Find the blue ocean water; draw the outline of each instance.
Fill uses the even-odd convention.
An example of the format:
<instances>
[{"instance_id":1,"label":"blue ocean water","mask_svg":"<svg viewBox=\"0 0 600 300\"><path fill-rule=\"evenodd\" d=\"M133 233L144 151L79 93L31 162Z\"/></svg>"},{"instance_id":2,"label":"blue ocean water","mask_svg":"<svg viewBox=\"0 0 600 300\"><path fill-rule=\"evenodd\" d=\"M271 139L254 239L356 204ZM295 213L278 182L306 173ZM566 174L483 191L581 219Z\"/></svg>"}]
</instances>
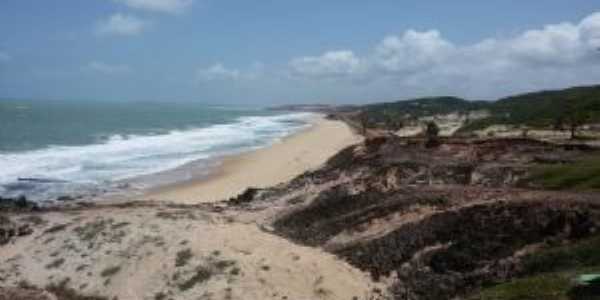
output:
<instances>
[{"instance_id":1,"label":"blue ocean water","mask_svg":"<svg viewBox=\"0 0 600 300\"><path fill-rule=\"evenodd\" d=\"M194 103L141 103L70 101L16 101L2 100L0 104L0 196L9 197L24 195L30 199L40 201L53 200L65 195L101 194L119 189L129 179L174 169L194 162L195 166L203 166L197 162L212 160L223 155L239 153L269 145L284 137L307 127L310 113L278 113L266 110L231 107L220 107Z\"/></svg>"}]
</instances>

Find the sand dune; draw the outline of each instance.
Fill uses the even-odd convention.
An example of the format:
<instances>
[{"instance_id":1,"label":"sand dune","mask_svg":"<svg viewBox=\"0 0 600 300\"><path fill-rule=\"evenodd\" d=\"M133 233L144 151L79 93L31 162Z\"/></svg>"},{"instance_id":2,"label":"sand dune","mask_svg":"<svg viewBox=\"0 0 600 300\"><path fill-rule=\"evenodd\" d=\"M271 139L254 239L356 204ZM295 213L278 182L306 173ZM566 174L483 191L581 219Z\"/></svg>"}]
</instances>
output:
<instances>
[{"instance_id":1,"label":"sand dune","mask_svg":"<svg viewBox=\"0 0 600 300\"><path fill-rule=\"evenodd\" d=\"M33 214L37 220L33 234L3 247L0 256L0 299L2 295L2 286L13 287L27 285L39 287L60 286L77 291L80 295L93 295L122 299L241 299L245 300L280 299L296 300L305 299L366 299L370 292L379 286L371 281L368 275L320 249L297 245L283 238L263 231L253 223L237 222L233 216L226 218L221 214L194 207L177 208L167 205L140 204L121 208L108 206L76 211L65 211L43 214ZM33 218L23 214L22 218Z\"/></svg>"}]
</instances>

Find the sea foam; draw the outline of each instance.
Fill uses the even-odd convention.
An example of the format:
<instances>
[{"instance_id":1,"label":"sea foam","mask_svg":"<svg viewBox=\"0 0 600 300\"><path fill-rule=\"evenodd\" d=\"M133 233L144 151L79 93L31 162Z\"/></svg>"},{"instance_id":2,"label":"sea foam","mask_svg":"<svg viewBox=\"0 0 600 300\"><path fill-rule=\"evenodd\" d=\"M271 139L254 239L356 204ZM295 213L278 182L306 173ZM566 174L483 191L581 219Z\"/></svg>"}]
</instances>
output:
<instances>
[{"instance_id":1,"label":"sea foam","mask_svg":"<svg viewBox=\"0 0 600 300\"><path fill-rule=\"evenodd\" d=\"M176 130L157 135L114 135L100 143L78 146L52 146L42 149L11 153L0 153L0 196L9 197L24 195L33 200L52 200L62 195L84 194L89 193L97 194L113 190L118 182L138 176L160 172L176 168L191 162L201 160L210 160L220 156L239 153L267 146L286 136L298 131L308 126L308 120L312 115L308 113L295 113L272 116L240 117L235 122L185 130ZM44 179L44 182L28 181L23 178Z\"/></svg>"}]
</instances>

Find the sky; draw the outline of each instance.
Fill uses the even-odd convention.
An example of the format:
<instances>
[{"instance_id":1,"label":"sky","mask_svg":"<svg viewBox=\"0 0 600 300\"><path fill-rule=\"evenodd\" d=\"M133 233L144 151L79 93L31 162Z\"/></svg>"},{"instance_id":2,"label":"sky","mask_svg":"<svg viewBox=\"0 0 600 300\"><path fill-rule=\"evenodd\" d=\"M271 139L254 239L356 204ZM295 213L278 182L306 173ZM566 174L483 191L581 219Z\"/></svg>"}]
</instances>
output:
<instances>
[{"instance_id":1,"label":"sky","mask_svg":"<svg viewBox=\"0 0 600 300\"><path fill-rule=\"evenodd\" d=\"M477 100L493 99L517 93L600 83L600 0L465 0L461 1L393 0L302 0L237 0L1 0L0 5L0 98L128 101L196 101L215 104L264 105L300 103L362 103L406 99L414 97L450 95Z\"/></svg>"}]
</instances>

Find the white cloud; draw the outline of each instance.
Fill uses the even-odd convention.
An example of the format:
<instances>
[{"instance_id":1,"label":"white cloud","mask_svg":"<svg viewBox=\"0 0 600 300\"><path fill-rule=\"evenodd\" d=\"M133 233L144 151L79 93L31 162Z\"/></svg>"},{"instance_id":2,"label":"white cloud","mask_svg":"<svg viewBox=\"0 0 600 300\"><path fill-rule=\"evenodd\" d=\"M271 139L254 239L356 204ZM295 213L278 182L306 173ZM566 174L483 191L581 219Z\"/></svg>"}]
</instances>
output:
<instances>
[{"instance_id":1,"label":"white cloud","mask_svg":"<svg viewBox=\"0 0 600 300\"><path fill-rule=\"evenodd\" d=\"M600 12L591 15L586 18L581 22L579 26L581 38L586 42L585 46L593 50L600 50Z\"/></svg>"},{"instance_id":2,"label":"white cloud","mask_svg":"<svg viewBox=\"0 0 600 300\"><path fill-rule=\"evenodd\" d=\"M132 8L144 10L157 12L170 13L174 14L181 13L191 6L194 0L113 0L116 2L124 4Z\"/></svg>"},{"instance_id":3,"label":"white cloud","mask_svg":"<svg viewBox=\"0 0 600 300\"><path fill-rule=\"evenodd\" d=\"M304 57L293 59L290 63L291 68L294 75L323 78L321 77L334 77L359 74L363 71L363 64L359 58L351 51L345 50L339 51L331 51L317 57Z\"/></svg>"},{"instance_id":4,"label":"white cloud","mask_svg":"<svg viewBox=\"0 0 600 300\"><path fill-rule=\"evenodd\" d=\"M237 80L241 78L243 74L239 70L235 69L229 69L225 67L220 63L216 63L210 67L198 69L196 73L196 79L199 81L205 81L228 80Z\"/></svg>"},{"instance_id":5,"label":"white cloud","mask_svg":"<svg viewBox=\"0 0 600 300\"><path fill-rule=\"evenodd\" d=\"M414 71L432 66L443 61L454 51L454 46L449 42L443 39L439 31L435 30L420 32L413 30L408 30L401 37L395 36L388 36L376 47L373 59L375 64L385 70L393 72L399 72Z\"/></svg>"},{"instance_id":6,"label":"white cloud","mask_svg":"<svg viewBox=\"0 0 600 300\"><path fill-rule=\"evenodd\" d=\"M5 52L0 51L0 63L4 63L12 60L12 57L8 54Z\"/></svg>"},{"instance_id":7,"label":"white cloud","mask_svg":"<svg viewBox=\"0 0 600 300\"><path fill-rule=\"evenodd\" d=\"M128 73L131 72L131 68L129 66L125 65L113 65L102 62L97 61L93 61L84 67L87 71L88 70L108 75Z\"/></svg>"},{"instance_id":8,"label":"white cloud","mask_svg":"<svg viewBox=\"0 0 600 300\"><path fill-rule=\"evenodd\" d=\"M437 90L437 93L452 93L462 95L491 96L504 95L523 90L559 87L563 85L584 84L600 81L600 13L594 13L578 23L563 23L548 25L540 29L528 30L508 38L488 38L469 45L458 45L444 38L438 30L421 31L409 30L402 34L389 36L373 47L373 51L363 57L357 57L351 50L327 52L321 56L295 58L290 61L290 72L318 80L327 76L350 80L355 87L355 78L369 78L362 84L367 85L377 81L384 83L400 92Z\"/></svg>"},{"instance_id":9,"label":"white cloud","mask_svg":"<svg viewBox=\"0 0 600 300\"><path fill-rule=\"evenodd\" d=\"M102 35L136 35L140 33L148 27L149 23L135 16L127 14L116 13L116 14L111 15L108 19L100 21L97 25L96 30L97 34Z\"/></svg>"}]
</instances>

